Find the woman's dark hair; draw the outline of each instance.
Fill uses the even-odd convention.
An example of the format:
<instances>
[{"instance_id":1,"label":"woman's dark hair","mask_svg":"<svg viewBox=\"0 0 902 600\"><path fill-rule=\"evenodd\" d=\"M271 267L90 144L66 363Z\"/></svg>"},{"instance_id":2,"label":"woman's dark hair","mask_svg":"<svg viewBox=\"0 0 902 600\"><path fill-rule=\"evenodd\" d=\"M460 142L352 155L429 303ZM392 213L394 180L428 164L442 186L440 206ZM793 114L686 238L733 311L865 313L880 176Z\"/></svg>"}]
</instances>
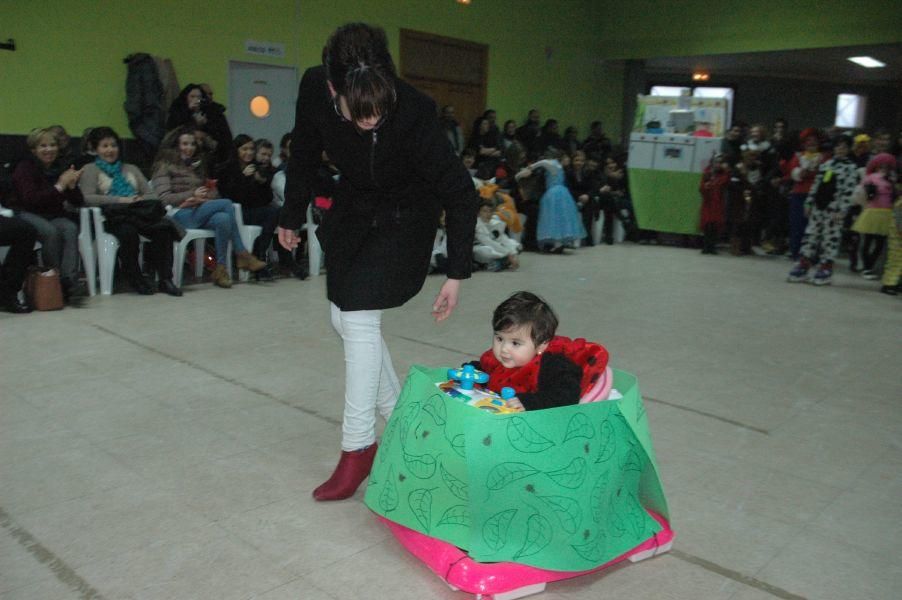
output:
<instances>
[{"instance_id":1,"label":"woman's dark hair","mask_svg":"<svg viewBox=\"0 0 902 600\"><path fill-rule=\"evenodd\" d=\"M547 119L542 128L542 132L545 134L549 134L554 126L558 125L558 121L555 119Z\"/></svg>"},{"instance_id":2,"label":"woman's dark hair","mask_svg":"<svg viewBox=\"0 0 902 600\"><path fill-rule=\"evenodd\" d=\"M329 38L323 50L322 60L329 81L337 93L345 98L352 121L356 121L377 116L384 117L390 113L396 101L396 70L388 50L387 37L383 29L362 23L349 23L338 28Z\"/></svg>"},{"instance_id":3,"label":"woman's dark hair","mask_svg":"<svg viewBox=\"0 0 902 600\"><path fill-rule=\"evenodd\" d=\"M558 324L558 318L549 305L537 295L527 291L520 291L513 294L496 308L493 314L492 325L494 331L498 332L529 325L531 329L531 339L537 345L550 341L554 337Z\"/></svg>"},{"instance_id":4,"label":"woman's dark hair","mask_svg":"<svg viewBox=\"0 0 902 600\"><path fill-rule=\"evenodd\" d=\"M104 139L109 138L113 138L121 149L122 144L119 136L112 128L104 126L92 128L87 137L87 150L95 151L100 142Z\"/></svg>"},{"instance_id":5,"label":"woman's dark hair","mask_svg":"<svg viewBox=\"0 0 902 600\"><path fill-rule=\"evenodd\" d=\"M502 133L506 132L507 129L510 124L517 125L516 121L512 119L506 120L502 128Z\"/></svg>"},{"instance_id":6,"label":"woman's dark hair","mask_svg":"<svg viewBox=\"0 0 902 600\"><path fill-rule=\"evenodd\" d=\"M234 138L233 143L233 148L236 150L242 146L248 143L252 143L255 141L249 135L243 134L239 134Z\"/></svg>"}]
</instances>

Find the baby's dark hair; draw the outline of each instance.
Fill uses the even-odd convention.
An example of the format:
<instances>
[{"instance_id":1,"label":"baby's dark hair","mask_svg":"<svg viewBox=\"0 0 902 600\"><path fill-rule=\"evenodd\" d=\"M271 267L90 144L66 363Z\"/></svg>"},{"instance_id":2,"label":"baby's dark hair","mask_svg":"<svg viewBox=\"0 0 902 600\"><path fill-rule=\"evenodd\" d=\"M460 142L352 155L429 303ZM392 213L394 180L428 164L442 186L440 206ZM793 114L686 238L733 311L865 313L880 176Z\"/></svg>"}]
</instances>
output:
<instances>
[{"instance_id":1,"label":"baby's dark hair","mask_svg":"<svg viewBox=\"0 0 902 600\"><path fill-rule=\"evenodd\" d=\"M531 338L536 345L548 342L554 337L558 324L558 319L552 308L542 299L529 291L520 291L513 294L496 308L493 314L492 325L494 331L504 331L526 325L531 326Z\"/></svg>"}]
</instances>

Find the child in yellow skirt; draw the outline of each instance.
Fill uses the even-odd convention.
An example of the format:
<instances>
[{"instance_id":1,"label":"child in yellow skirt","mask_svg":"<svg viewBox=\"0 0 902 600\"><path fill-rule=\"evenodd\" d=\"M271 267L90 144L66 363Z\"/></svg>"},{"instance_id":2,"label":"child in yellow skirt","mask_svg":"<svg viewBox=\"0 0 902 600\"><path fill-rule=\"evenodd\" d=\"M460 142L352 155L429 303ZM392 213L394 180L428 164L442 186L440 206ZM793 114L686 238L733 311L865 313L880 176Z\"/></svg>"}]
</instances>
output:
<instances>
[{"instance_id":1,"label":"child in yellow skirt","mask_svg":"<svg viewBox=\"0 0 902 600\"><path fill-rule=\"evenodd\" d=\"M898 198L895 203L893 210L894 224L888 237L889 248L886 265L884 271L882 282L881 292L891 295L896 295L899 293L900 281L900 276L902 276L902 198Z\"/></svg>"},{"instance_id":2,"label":"child in yellow skirt","mask_svg":"<svg viewBox=\"0 0 902 600\"><path fill-rule=\"evenodd\" d=\"M883 250L887 237L894 227L892 210L895 193L894 184L896 165L895 157L887 153L879 153L868 162L862 186L867 196L867 205L852 227L853 231L863 234L861 249L863 265L862 276L867 279L878 279L873 268Z\"/></svg>"}]
</instances>

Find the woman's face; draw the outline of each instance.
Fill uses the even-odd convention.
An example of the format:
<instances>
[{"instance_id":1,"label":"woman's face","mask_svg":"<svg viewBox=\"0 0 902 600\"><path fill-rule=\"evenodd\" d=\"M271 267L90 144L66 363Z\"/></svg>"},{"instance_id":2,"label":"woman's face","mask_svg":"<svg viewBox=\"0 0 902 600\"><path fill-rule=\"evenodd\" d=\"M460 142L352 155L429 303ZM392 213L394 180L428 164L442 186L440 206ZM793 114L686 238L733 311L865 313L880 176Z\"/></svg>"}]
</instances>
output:
<instances>
[{"instance_id":1,"label":"woman's face","mask_svg":"<svg viewBox=\"0 0 902 600\"><path fill-rule=\"evenodd\" d=\"M187 103L188 107L191 111L195 111L199 110L203 96L202 92L200 88L194 88L188 93L187 98Z\"/></svg>"},{"instance_id":2,"label":"woman's face","mask_svg":"<svg viewBox=\"0 0 902 600\"><path fill-rule=\"evenodd\" d=\"M258 164L265 165L270 165L273 153L273 149L268 147L261 146L261 147L257 149L256 154L255 160Z\"/></svg>"},{"instance_id":3,"label":"woman's face","mask_svg":"<svg viewBox=\"0 0 902 600\"><path fill-rule=\"evenodd\" d=\"M95 151L98 157L108 163L115 163L119 157L119 146L117 140L112 137L104 137L96 146Z\"/></svg>"},{"instance_id":4,"label":"woman's face","mask_svg":"<svg viewBox=\"0 0 902 600\"><path fill-rule=\"evenodd\" d=\"M568 154L564 154L560 157L559 161L562 167L566 168L570 166L571 162L571 158Z\"/></svg>"},{"instance_id":5,"label":"woman's face","mask_svg":"<svg viewBox=\"0 0 902 600\"><path fill-rule=\"evenodd\" d=\"M619 175L619 166L615 160L611 159L607 159L605 165L605 171L606 175L615 177Z\"/></svg>"},{"instance_id":6,"label":"woman's face","mask_svg":"<svg viewBox=\"0 0 902 600\"><path fill-rule=\"evenodd\" d=\"M581 170L585 164L585 156L582 152L578 152L573 155L572 164L574 170Z\"/></svg>"},{"instance_id":7,"label":"woman's face","mask_svg":"<svg viewBox=\"0 0 902 600\"><path fill-rule=\"evenodd\" d=\"M247 164L253 161L256 153L255 145L253 141L250 141L237 148L237 152L240 163Z\"/></svg>"},{"instance_id":8,"label":"woman's face","mask_svg":"<svg viewBox=\"0 0 902 600\"><path fill-rule=\"evenodd\" d=\"M517 126L516 122L512 121L508 121L505 125L504 130L505 134L509 136L513 136L516 132Z\"/></svg>"},{"instance_id":9,"label":"woman's face","mask_svg":"<svg viewBox=\"0 0 902 600\"><path fill-rule=\"evenodd\" d=\"M180 157L183 159L190 159L194 157L197 147L195 136L192 134L182 134L178 140L178 146Z\"/></svg>"},{"instance_id":10,"label":"woman's face","mask_svg":"<svg viewBox=\"0 0 902 600\"><path fill-rule=\"evenodd\" d=\"M55 137L45 133L38 141L37 145L32 151L33 153L44 166L50 166L57 158L59 151L58 144Z\"/></svg>"},{"instance_id":11,"label":"woman's face","mask_svg":"<svg viewBox=\"0 0 902 600\"><path fill-rule=\"evenodd\" d=\"M490 128L490 122L486 119L482 119L479 124L479 133L482 135L487 134Z\"/></svg>"}]
</instances>

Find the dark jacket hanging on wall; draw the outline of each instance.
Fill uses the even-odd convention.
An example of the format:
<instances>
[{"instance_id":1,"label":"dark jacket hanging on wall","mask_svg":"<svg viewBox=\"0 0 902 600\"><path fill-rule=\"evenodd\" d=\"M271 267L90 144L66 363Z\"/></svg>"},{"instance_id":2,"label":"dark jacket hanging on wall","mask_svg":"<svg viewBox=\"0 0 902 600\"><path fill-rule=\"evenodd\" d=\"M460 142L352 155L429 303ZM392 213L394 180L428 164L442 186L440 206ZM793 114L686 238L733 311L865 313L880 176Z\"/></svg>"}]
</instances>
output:
<instances>
[{"instance_id":1,"label":"dark jacket hanging on wall","mask_svg":"<svg viewBox=\"0 0 902 600\"><path fill-rule=\"evenodd\" d=\"M126 100L124 107L128 117L129 126L136 139L140 142L147 153L152 156L165 135L165 106L163 102L163 89L153 57L145 53L136 53L124 59L128 66L126 85Z\"/></svg>"},{"instance_id":2,"label":"dark jacket hanging on wall","mask_svg":"<svg viewBox=\"0 0 902 600\"><path fill-rule=\"evenodd\" d=\"M279 225L294 230L302 225L323 149L341 172L331 207L317 231L326 259L328 299L344 311L382 309L400 306L420 291L427 275L435 234L442 209L446 211L449 258L448 277L458 279L469 278L478 199L472 181L459 158L453 152L438 119L435 102L405 82L397 79L397 102L394 110L375 131L358 132L354 125L343 121L334 110L323 67L314 67L306 72L300 85L287 177L286 198Z\"/></svg>"}]
</instances>

